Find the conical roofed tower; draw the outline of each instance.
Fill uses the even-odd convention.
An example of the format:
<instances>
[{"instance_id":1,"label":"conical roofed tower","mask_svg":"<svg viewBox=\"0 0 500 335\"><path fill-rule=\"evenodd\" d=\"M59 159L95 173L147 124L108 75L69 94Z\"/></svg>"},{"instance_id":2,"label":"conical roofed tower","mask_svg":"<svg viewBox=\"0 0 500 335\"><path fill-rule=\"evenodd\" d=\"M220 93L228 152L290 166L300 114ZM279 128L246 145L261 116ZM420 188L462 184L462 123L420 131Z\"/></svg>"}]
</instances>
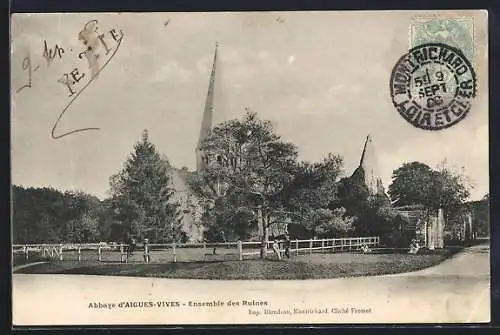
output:
<instances>
[{"instance_id":1,"label":"conical roofed tower","mask_svg":"<svg viewBox=\"0 0 500 335\"><path fill-rule=\"evenodd\" d=\"M353 174L358 174L362 169L365 184L369 191L370 195L385 195L385 192L379 172L377 159L371 136L368 135L365 142L362 153L360 161L359 166Z\"/></svg>"},{"instance_id":2,"label":"conical roofed tower","mask_svg":"<svg viewBox=\"0 0 500 335\"><path fill-rule=\"evenodd\" d=\"M203 116L200 131L199 137L195 151L196 151L196 169L198 172L203 171L208 163L208 159L200 149L202 142L208 137L209 133L213 126L214 108L215 87L217 64L217 55L218 43L216 43L214 56L212 68L209 81L209 85L207 94Z\"/></svg>"}]
</instances>

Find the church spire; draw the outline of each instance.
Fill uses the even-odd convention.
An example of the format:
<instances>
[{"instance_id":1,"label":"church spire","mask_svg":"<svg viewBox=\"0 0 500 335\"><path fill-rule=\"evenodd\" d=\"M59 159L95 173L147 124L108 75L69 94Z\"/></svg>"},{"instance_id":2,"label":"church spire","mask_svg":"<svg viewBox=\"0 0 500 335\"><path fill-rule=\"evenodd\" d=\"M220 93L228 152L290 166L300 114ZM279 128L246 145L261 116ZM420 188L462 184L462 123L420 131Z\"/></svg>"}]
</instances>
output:
<instances>
[{"instance_id":1,"label":"church spire","mask_svg":"<svg viewBox=\"0 0 500 335\"><path fill-rule=\"evenodd\" d=\"M210 77L208 90L203 116L199 137L196 149L196 168L198 172L204 169L207 163L206 158L202 151L199 149L202 143L207 137L212 127L214 107L215 82L216 78L217 53L218 49L218 43L216 42L215 46L215 50L212 68Z\"/></svg>"},{"instance_id":2,"label":"church spire","mask_svg":"<svg viewBox=\"0 0 500 335\"><path fill-rule=\"evenodd\" d=\"M372 138L370 134L368 134L364 145L358 169L362 169L364 173L365 184L367 187L371 195L380 194L385 194L385 192L379 172L377 159L372 141Z\"/></svg>"},{"instance_id":3,"label":"church spire","mask_svg":"<svg viewBox=\"0 0 500 335\"><path fill-rule=\"evenodd\" d=\"M360 166L363 166L364 164L365 157L368 144L371 140L370 134L368 134L366 139L362 153L362 155L360 161Z\"/></svg>"}]
</instances>

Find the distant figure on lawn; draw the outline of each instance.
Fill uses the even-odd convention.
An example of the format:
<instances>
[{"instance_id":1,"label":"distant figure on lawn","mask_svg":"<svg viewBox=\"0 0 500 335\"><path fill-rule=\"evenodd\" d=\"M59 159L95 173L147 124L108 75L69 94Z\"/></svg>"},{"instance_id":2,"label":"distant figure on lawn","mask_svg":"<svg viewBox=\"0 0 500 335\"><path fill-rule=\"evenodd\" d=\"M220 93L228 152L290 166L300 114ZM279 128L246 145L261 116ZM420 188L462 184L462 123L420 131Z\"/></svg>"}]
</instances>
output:
<instances>
[{"instance_id":1,"label":"distant figure on lawn","mask_svg":"<svg viewBox=\"0 0 500 335\"><path fill-rule=\"evenodd\" d=\"M134 250L135 252L136 244L137 244L135 238L131 238L129 241L127 248L127 258L132 255L133 255Z\"/></svg>"},{"instance_id":2,"label":"distant figure on lawn","mask_svg":"<svg viewBox=\"0 0 500 335\"><path fill-rule=\"evenodd\" d=\"M285 240L284 245L285 249L284 254L289 260L290 257L289 252L291 243L289 234L287 232L285 235Z\"/></svg>"},{"instance_id":3,"label":"distant figure on lawn","mask_svg":"<svg viewBox=\"0 0 500 335\"><path fill-rule=\"evenodd\" d=\"M224 231L222 229L220 232L217 237L216 235L216 240L215 242L223 243L227 243L227 242ZM216 246L214 246L213 253L213 255L216 255Z\"/></svg>"},{"instance_id":4,"label":"distant figure on lawn","mask_svg":"<svg viewBox=\"0 0 500 335\"><path fill-rule=\"evenodd\" d=\"M280 250L279 249L279 244L277 239L274 239L273 244L272 246L273 250L277 256L279 261L280 260L282 259Z\"/></svg>"},{"instance_id":5,"label":"distant figure on lawn","mask_svg":"<svg viewBox=\"0 0 500 335\"><path fill-rule=\"evenodd\" d=\"M365 253L370 253L371 251L371 249L367 246L369 245L363 244L361 247L362 252Z\"/></svg>"},{"instance_id":6,"label":"distant figure on lawn","mask_svg":"<svg viewBox=\"0 0 500 335\"><path fill-rule=\"evenodd\" d=\"M413 239L410 244L410 248L409 253L412 254L417 254L420 248L420 247L416 239Z\"/></svg>"}]
</instances>

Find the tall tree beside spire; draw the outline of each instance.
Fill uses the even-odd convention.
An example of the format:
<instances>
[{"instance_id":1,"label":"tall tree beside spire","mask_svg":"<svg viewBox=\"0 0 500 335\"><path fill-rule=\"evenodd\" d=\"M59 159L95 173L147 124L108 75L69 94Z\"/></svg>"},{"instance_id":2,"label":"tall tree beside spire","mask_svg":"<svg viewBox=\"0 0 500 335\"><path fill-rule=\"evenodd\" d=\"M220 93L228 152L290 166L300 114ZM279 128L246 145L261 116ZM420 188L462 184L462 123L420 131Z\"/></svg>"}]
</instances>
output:
<instances>
[{"instance_id":1,"label":"tall tree beside spire","mask_svg":"<svg viewBox=\"0 0 500 335\"><path fill-rule=\"evenodd\" d=\"M125 163L122 170L111 178L112 204L116 215L116 219L121 225L122 238L127 238L127 235L134 235L140 239L147 238L152 242L168 242L181 239L182 234L179 204L170 201L174 191L170 186L170 176L168 170L169 163L158 152L154 144L150 142L148 133L145 129L140 140L134 147L134 151Z\"/></svg>"},{"instance_id":2,"label":"tall tree beside spire","mask_svg":"<svg viewBox=\"0 0 500 335\"><path fill-rule=\"evenodd\" d=\"M202 201L207 218L206 223L218 229L234 231L239 231L243 234L235 238L243 238L245 228L238 224L243 223L249 228L257 222L261 235L261 257L265 259L270 228L284 221L288 214L283 206L282 195L283 190L293 178L297 156L297 151L295 145L285 141L278 135L274 126L270 121L260 119L256 113L248 111L241 120L236 119L224 122L216 126L204 142L202 148L212 158L205 169L194 178L191 184L192 189Z\"/></svg>"}]
</instances>

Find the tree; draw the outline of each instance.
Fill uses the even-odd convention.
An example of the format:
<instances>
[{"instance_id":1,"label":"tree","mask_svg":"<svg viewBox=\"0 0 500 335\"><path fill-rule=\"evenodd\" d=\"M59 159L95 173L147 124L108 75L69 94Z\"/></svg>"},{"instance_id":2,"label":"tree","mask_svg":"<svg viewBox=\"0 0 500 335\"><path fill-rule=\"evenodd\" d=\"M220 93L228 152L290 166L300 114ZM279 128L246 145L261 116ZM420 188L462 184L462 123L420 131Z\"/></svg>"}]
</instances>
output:
<instances>
[{"instance_id":1,"label":"tree","mask_svg":"<svg viewBox=\"0 0 500 335\"><path fill-rule=\"evenodd\" d=\"M458 172L446 167L444 163L435 171L425 164L418 162L413 162L404 164L393 172L392 178L392 182L389 188L389 194L395 206L419 205L423 205L434 210L442 208L448 213L452 212L463 204L470 195L470 186L463 172Z\"/></svg>"},{"instance_id":2,"label":"tree","mask_svg":"<svg viewBox=\"0 0 500 335\"><path fill-rule=\"evenodd\" d=\"M338 179L342 172L343 160L341 156L330 153L321 161L313 163L307 162L301 162L297 164L293 179L282 192L283 196L283 201L287 210L294 213L300 214L299 218L304 218L300 220L296 217L294 221L300 221L289 226L290 233L301 238L308 238L312 236L329 237L348 234L353 228L354 217L346 215L346 209L341 206L338 208L329 209L330 204L338 200L336 195L338 191Z\"/></svg>"},{"instance_id":3,"label":"tree","mask_svg":"<svg viewBox=\"0 0 500 335\"><path fill-rule=\"evenodd\" d=\"M285 221L288 213L282 203L282 193L284 189L293 179L297 157L296 147L291 143L285 142L277 135L274 127L271 122L259 119L256 113L248 111L242 120L231 120L216 126L202 144L200 148L205 153L208 163L207 168L198 175L192 182L192 188L202 200L206 212L216 211L215 220L207 223L212 226L220 227L226 225L231 225L231 231L236 231L235 223L240 223L234 218L241 216L247 221L246 230L256 221L261 230L261 259L266 257L269 234L269 228L274 224Z\"/></svg>"},{"instance_id":4,"label":"tree","mask_svg":"<svg viewBox=\"0 0 500 335\"><path fill-rule=\"evenodd\" d=\"M74 243L96 242L100 237L100 233L99 228L100 224L99 215L98 215L101 204L99 199L83 192L65 192L66 202L66 209L69 214L68 220L65 222L63 230L64 230L65 241L70 241Z\"/></svg>"},{"instance_id":5,"label":"tree","mask_svg":"<svg viewBox=\"0 0 500 335\"><path fill-rule=\"evenodd\" d=\"M397 214L391 205L389 198L384 194L370 194L368 187L365 183L364 172L363 168L358 168L352 176L340 179L337 188L337 198L329 204L329 209L345 208L345 216L354 218L352 224L356 235L385 235L392 231Z\"/></svg>"},{"instance_id":6,"label":"tree","mask_svg":"<svg viewBox=\"0 0 500 335\"><path fill-rule=\"evenodd\" d=\"M418 162L412 162L410 163L406 163L397 169L393 171L392 178L392 182L389 187L388 192L395 206L401 206L426 204L436 200L429 198L433 191L433 180L435 177L434 172L428 165Z\"/></svg>"},{"instance_id":7,"label":"tree","mask_svg":"<svg viewBox=\"0 0 500 335\"><path fill-rule=\"evenodd\" d=\"M83 192L63 192L50 188L25 188L13 185L13 243L27 243L96 242L101 236L101 225L109 214L103 208L103 203L97 198Z\"/></svg>"},{"instance_id":8,"label":"tree","mask_svg":"<svg viewBox=\"0 0 500 335\"><path fill-rule=\"evenodd\" d=\"M454 170L447 166L446 165L446 161L443 161L433 173L433 191L436 199L434 208L443 208L445 211L445 215L448 215L462 206L470 196L470 190L472 186L463 168L459 171Z\"/></svg>"},{"instance_id":9,"label":"tree","mask_svg":"<svg viewBox=\"0 0 500 335\"><path fill-rule=\"evenodd\" d=\"M315 209L310 212L310 220L305 222L305 227L310 231L312 231L314 236L331 238L340 236L341 237L347 236L354 228L355 217L346 216L346 209L342 207L333 210L325 208Z\"/></svg>"},{"instance_id":10,"label":"tree","mask_svg":"<svg viewBox=\"0 0 500 335\"><path fill-rule=\"evenodd\" d=\"M170 201L174 191L170 186L170 176L168 172L168 161L162 159L155 146L150 142L147 130L142 133L142 140L134 145L134 151L127 160L123 168L118 174L111 177L112 207L115 213L115 219L121 227L120 237L124 240L129 234L141 238L147 238L154 243L177 241L182 237L179 204Z\"/></svg>"}]
</instances>

